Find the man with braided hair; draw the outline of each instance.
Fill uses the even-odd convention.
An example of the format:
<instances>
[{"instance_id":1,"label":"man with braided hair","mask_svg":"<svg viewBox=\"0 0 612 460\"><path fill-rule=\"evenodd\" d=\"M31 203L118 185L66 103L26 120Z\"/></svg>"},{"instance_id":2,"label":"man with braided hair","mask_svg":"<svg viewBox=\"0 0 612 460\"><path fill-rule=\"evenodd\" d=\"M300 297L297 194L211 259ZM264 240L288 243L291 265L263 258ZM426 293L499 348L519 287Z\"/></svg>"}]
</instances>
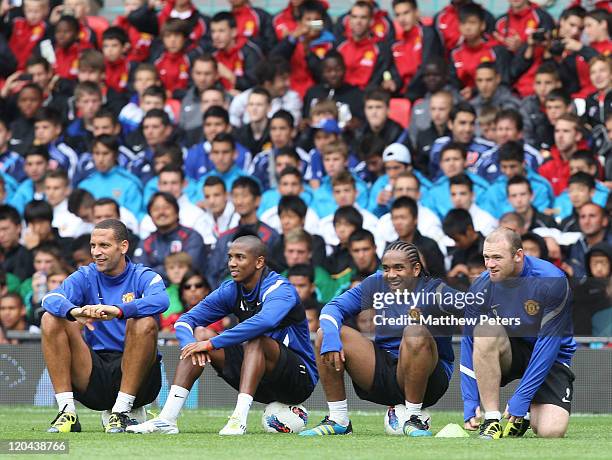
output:
<instances>
[{"instance_id":1,"label":"man with braided hair","mask_svg":"<svg viewBox=\"0 0 612 460\"><path fill-rule=\"evenodd\" d=\"M451 344L452 329L445 325L437 327L428 325L435 322L426 320L449 320L452 314L462 315L462 305L454 302L453 297L462 295L437 279L431 278L426 273L417 248L414 244L397 241L389 245L382 258L382 270L368 277L360 284L332 300L322 310L315 343L317 363L321 382L328 401L329 413L318 426L299 435L306 436L351 434L352 427L349 417L343 376L345 369L351 377L357 395L362 399L388 406L406 404L408 418L403 427L404 434L411 436L432 436L429 425L422 415L421 408L434 405L446 392L453 370L454 353ZM372 307L374 311L375 337L373 342L342 322Z\"/></svg>"}]
</instances>

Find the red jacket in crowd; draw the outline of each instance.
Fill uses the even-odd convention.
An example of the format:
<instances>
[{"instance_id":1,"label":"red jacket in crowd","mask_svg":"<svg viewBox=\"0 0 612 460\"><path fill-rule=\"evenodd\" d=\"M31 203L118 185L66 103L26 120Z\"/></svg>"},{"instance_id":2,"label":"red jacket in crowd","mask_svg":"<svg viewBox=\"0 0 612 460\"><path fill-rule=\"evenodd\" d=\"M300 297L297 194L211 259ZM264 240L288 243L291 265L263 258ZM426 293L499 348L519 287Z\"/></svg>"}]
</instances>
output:
<instances>
[{"instance_id":1,"label":"red jacket in crowd","mask_svg":"<svg viewBox=\"0 0 612 460\"><path fill-rule=\"evenodd\" d=\"M393 41L395 37L395 30L392 22L389 18L387 12L375 6L370 32L375 42L385 42L389 43ZM338 39L349 38L351 34L349 25L350 11L338 18L336 26L334 30L335 35Z\"/></svg>"},{"instance_id":2,"label":"red jacket in crowd","mask_svg":"<svg viewBox=\"0 0 612 460\"><path fill-rule=\"evenodd\" d=\"M563 191L567 189L570 175L569 160L564 160L555 144L550 151L550 158L543 163L538 169L538 173L549 181L553 189L555 196L560 195ZM583 139L578 144L578 150L584 149L588 149L588 143Z\"/></svg>"},{"instance_id":3,"label":"red jacket in crowd","mask_svg":"<svg viewBox=\"0 0 612 460\"><path fill-rule=\"evenodd\" d=\"M160 75L160 79L166 90L171 94L176 90L187 89L189 82L189 77L190 61L185 52L173 53L166 51L155 61L155 65Z\"/></svg>"},{"instance_id":4,"label":"red jacket in crowd","mask_svg":"<svg viewBox=\"0 0 612 460\"><path fill-rule=\"evenodd\" d=\"M482 40L477 46L470 46L465 43L460 44L451 52L450 59L456 75L462 86L475 87L475 76L477 67L484 62L495 62L499 73L502 77L502 81L509 82L510 60L509 52L495 40Z\"/></svg>"},{"instance_id":5,"label":"red jacket in crowd","mask_svg":"<svg viewBox=\"0 0 612 460\"><path fill-rule=\"evenodd\" d=\"M258 47L249 41L240 40L234 47L228 50L216 50L213 54L217 62L224 65L233 72L236 77L236 82L234 86L226 79L220 77L220 81L226 90L235 88L241 91L248 89L256 84L256 79L253 74L255 68L257 63L261 58L261 52Z\"/></svg>"},{"instance_id":6,"label":"red jacket in crowd","mask_svg":"<svg viewBox=\"0 0 612 460\"><path fill-rule=\"evenodd\" d=\"M363 90L371 83L377 83L381 81L383 71L388 68L389 60L388 55L381 47L373 37L367 37L356 42L352 37L343 41L338 45L337 50L342 54L346 66L345 83L356 86Z\"/></svg>"},{"instance_id":7,"label":"red jacket in crowd","mask_svg":"<svg viewBox=\"0 0 612 460\"><path fill-rule=\"evenodd\" d=\"M612 55L612 40L608 39L609 40L594 42L590 42L589 46L596 50L599 54L601 54L605 56L609 56Z\"/></svg>"},{"instance_id":8,"label":"red jacket in crowd","mask_svg":"<svg viewBox=\"0 0 612 460\"><path fill-rule=\"evenodd\" d=\"M208 28L204 19L200 14L196 7L190 3L190 16L185 21L189 22L190 26L189 30L190 30L189 38L191 42L190 49L195 48L206 33ZM166 21L172 17L171 14L176 2L173 0L166 0L164 7L158 14L158 19L159 29L161 30Z\"/></svg>"},{"instance_id":9,"label":"red jacket in crowd","mask_svg":"<svg viewBox=\"0 0 612 460\"><path fill-rule=\"evenodd\" d=\"M287 7L274 16L272 23L277 40L281 40L296 29L299 19L294 16L292 3L290 1ZM318 0L326 11L329 7L329 3L325 0Z\"/></svg>"},{"instance_id":10,"label":"red jacket in crowd","mask_svg":"<svg viewBox=\"0 0 612 460\"><path fill-rule=\"evenodd\" d=\"M331 32L323 31L323 34L318 38L310 42L307 49L302 39L298 41L292 36L288 36L281 40L278 45L274 47L271 54L277 54L281 55L290 62L291 73L290 74L290 82L291 88L299 94L302 99L303 99L308 89L317 82L318 78L317 74L320 70L321 61L329 51L333 48L334 42L334 38Z\"/></svg>"},{"instance_id":11,"label":"red jacket in crowd","mask_svg":"<svg viewBox=\"0 0 612 460\"><path fill-rule=\"evenodd\" d=\"M131 62L143 62L149 59L151 44L153 40L153 36L152 34L141 31L130 22L126 16L118 16L115 20L115 24L125 30L128 36L131 46L127 58Z\"/></svg>"},{"instance_id":12,"label":"red jacket in crowd","mask_svg":"<svg viewBox=\"0 0 612 460\"><path fill-rule=\"evenodd\" d=\"M127 89L129 78L130 68L128 58L121 58L114 62L111 62L105 59L105 80L106 86L118 92L125 92Z\"/></svg>"},{"instance_id":13,"label":"red jacket in crowd","mask_svg":"<svg viewBox=\"0 0 612 460\"><path fill-rule=\"evenodd\" d=\"M60 78L71 79L76 79L78 74L78 69L79 57L84 49L92 48L91 44L85 44L81 41L77 41L67 48L54 47L54 49L56 60L54 67L54 71Z\"/></svg>"},{"instance_id":14,"label":"red jacket in crowd","mask_svg":"<svg viewBox=\"0 0 612 460\"><path fill-rule=\"evenodd\" d=\"M495 29L503 38L519 34L521 41L525 42L529 34L538 29L544 29L548 31L553 31L555 24L553 18L544 10L530 2L527 7L515 13L512 9L498 19L495 26Z\"/></svg>"},{"instance_id":15,"label":"red jacket in crowd","mask_svg":"<svg viewBox=\"0 0 612 460\"><path fill-rule=\"evenodd\" d=\"M40 40L44 38L47 31L47 25L44 21L34 25L30 25L24 17L18 17L13 20L12 29L9 41L9 46L14 55L17 60L17 70L23 70L27 61L33 53L32 52Z\"/></svg>"}]
</instances>

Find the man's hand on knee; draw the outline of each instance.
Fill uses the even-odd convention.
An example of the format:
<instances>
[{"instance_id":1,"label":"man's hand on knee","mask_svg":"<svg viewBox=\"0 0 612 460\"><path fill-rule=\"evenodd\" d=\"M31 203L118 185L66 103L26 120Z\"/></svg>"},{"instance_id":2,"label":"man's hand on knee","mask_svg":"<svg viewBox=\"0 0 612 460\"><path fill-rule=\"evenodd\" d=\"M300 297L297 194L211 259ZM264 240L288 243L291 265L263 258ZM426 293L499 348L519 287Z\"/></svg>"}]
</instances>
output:
<instances>
[{"instance_id":1,"label":"man's hand on knee","mask_svg":"<svg viewBox=\"0 0 612 460\"><path fill-rule=\"evenodd\" d=\"M192 363L194 366L197 365L204 367L206 363L210 363L211 359L208 352L214 349L213 344L208 340L198 342L194 342L187 345L182 349L180 357L181 360L191 357Z\"/></svg>"},{"instance_id":2,"label":"man's hand on knee","mask_svg":"<svg viewBox=\"0 0 612 460\"><path fill-rule=\"evenodd\" d=\"M345 359L344 351L340 350L339 352L330 352L322 354L323 362L327 365L334 368L338 372L342 370L344 365Z\"/></svg>"}]
</instances>

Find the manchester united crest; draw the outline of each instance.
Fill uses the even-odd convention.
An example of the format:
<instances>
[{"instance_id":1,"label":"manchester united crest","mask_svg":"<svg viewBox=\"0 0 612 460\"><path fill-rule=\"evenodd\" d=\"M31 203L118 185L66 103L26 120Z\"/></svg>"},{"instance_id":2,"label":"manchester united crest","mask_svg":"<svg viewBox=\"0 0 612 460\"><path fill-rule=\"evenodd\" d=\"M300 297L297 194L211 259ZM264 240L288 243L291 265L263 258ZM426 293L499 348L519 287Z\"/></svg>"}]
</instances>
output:
<instances>
[{"instance_id":1,"label":"manchester united crest","mask_svg":"<svg viewBox=\"0 0 612 460\"><path fill-rule=\"evenodd\" d=\"M534 300L527 300L524 305L525 310L528 314L532 316L537 314L539 312L540 308L540 307L539 303Z\"/></svg>"},{"instance_id":2,"label":"manchester united crest","mask_svg":"<svg viewBox=\"0 0 612 460\"><path fill-rule=\"evenodd\" d=\"M135 294L132 292L131 292L124 294L122 297L122 303L127 303L132 302L135 298Z\"/></svg>"}]
</instances>

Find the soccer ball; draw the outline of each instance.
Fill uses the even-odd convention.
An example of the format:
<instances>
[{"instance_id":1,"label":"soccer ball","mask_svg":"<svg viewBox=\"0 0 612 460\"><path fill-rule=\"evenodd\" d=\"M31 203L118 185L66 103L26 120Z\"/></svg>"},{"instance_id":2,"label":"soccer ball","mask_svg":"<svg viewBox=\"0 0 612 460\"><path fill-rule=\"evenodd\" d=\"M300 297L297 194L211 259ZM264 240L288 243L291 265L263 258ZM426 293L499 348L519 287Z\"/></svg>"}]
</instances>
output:
<instances>
[{"instance_id":1,"label":"soccer ball","mask_svg":"<svg viewBox=\"0 0 612 460\"><path fill-rule=\"evenodd\" d=\"M267 405L262 416L262 424L265 431L271 433L300 433L306 426L308 418L308 414L305 408L300 405L288 405L278 402L274 402Z\"/></svg>"},{"instance_id":2,"label":"soccer ball","mask_svg":"<svg viewBox=\"0 0 612 460\"><path fill-rule=\"evenodd\" d=\"M406 408L404 404L400 404L395 406L389 406L385 412L384 421L384 428L387 435L403 435L403 428L407 419ZM430 424L431 416L426 411L422 411L422 420L429 424Z\"/></svg>"}]
</instances>

